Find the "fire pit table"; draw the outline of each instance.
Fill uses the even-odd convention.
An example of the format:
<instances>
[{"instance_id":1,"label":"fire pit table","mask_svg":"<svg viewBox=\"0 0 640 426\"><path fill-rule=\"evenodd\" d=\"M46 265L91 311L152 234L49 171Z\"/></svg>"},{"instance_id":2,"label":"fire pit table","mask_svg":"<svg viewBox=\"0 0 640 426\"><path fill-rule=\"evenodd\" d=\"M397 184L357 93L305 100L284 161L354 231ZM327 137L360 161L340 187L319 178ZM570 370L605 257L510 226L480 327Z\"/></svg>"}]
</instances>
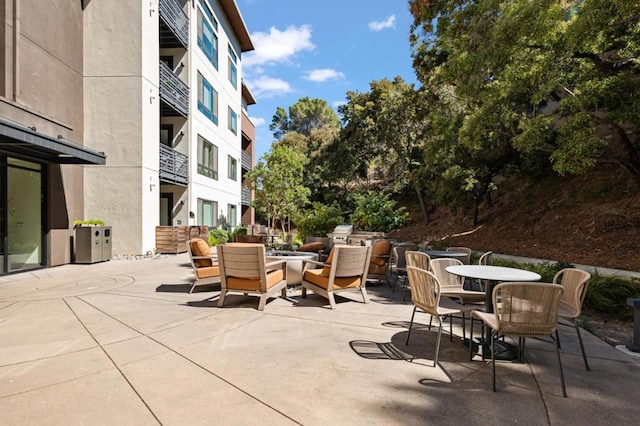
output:
<instances>
[{"instance_id":1,"label":"fire pit table","mask_svg":"<svg viewBox=\"0 0 640 426\"><path fill-rule=\"evenodd\" d=\"M283 251L271 251L266 254L267 262L275 260L286 260L286 278L288 286L301 284L302 278L303 261L308 260L318 260L318 254L309 252Z\"/></svg>"}]
</instances>

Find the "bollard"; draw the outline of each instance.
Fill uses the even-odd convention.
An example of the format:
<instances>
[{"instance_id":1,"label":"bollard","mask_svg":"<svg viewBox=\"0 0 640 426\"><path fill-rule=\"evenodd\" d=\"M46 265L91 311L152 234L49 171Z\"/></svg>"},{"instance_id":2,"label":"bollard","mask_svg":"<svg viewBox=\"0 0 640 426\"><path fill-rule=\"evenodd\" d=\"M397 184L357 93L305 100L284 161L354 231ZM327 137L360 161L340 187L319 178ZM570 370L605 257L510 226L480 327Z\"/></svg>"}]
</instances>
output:
<instances>
[{"instance_id":1,"label":"bollard","mask_svg":"<svg viewBox=\"0 0 640 426\"><path fill-rule=\"evenodd\" d=\"M625 346L632 352L640 352L640 298L628 298L626 304L634 308L634 337L633 344Z\"/></svg>"}]
</instances>

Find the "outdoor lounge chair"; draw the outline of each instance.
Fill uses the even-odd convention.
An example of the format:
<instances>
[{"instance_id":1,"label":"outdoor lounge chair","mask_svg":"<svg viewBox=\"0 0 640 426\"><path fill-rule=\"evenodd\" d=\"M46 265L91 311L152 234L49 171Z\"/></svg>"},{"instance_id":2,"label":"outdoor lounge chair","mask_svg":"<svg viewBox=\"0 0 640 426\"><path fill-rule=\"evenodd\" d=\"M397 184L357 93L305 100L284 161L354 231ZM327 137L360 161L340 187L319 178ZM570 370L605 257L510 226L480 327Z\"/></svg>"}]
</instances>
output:
<instances>
[{"instance_id":1,"label":"outdoor lounge chair","mask_svg":"<svg viewBox=\"0 0 640 426\"><path fill-rule=\"evenodd\" d=\"M195 279L190 289L189 293L192 293L196 286L211 284L216 284L221 283L219 267L213 254L207 242L199 238L192 238L188 243L190 261L194 271Z\"/></svg>"},{"instance_id":2,"label":"outdoor lounge chair","mask_svg":"<svg viewBox=\"0 0 640 426\"><path fill-rule=\"evenodd\" d=\"M219 263L222 287L219 300L218 307L222 307L227 293L239 293L256 295L260 297L258 308L259 312L265 309L266 300L281 291L281 297L286 298L286 260L279 260L266 263L266 250L264 244L250 243L228 243L217 246L218 259Z\"/></svg>"},{"instance_id":3,"label":"outdoor lounge chair","mask_svg":"<svg viewBox=\"0 0 640 426\"><path fill-rule=\"evenodd\" d=\"M305 261L302 282L302 296L306 297L308 289L327 298L333 310L336 306L334 293L355 289L361 291L364 303L368 303L368 296L366 290L367 271L371 255L371 247L365 246L361 247L355 246L334 246L331 251L325 263L314 261ZM309 269L313 266L322 266L322 269Z\"/></svg>"},{"instance_id":4,"label":"outdoor lounge chair","mask_svg":"<svg viewBox=\"0 0 640 426\"><path fill-rule=\"evenodd\" d=\"M377 239L372 246L371 257L367 274L367 280L371 281L373 280L380 281L384 280L390 287L390 282L389 280L392 245L391 241L384 239Z\"/></svg>"},{"instance_id":5,"label":"outdoor lounge chair","mask_svg":"<svg viewBox=\"0 0 640 426\"><path fill-rule=\"evenodd\" d=\"M496 348L495 342L499 337L508 335L519 337L519 352L520 360L524 361L525 341L526 337L551 337L555 345L563 396L567 397L566 392L558 342L553 336L556 332L559 306L564 289L561 285L545 283L517 282L501 283L495 287L492 296L495 309L494 313L487 313L474 310L471 314L472 319L477 317L491 329L490 337L493 381L493 390L496 391L495 357ZM470 359L473 359L473 345L470 345ZM473 326L469 338L473 341ZM484 360L485 352L481 352Z\"/></svg>"}]
</instances>

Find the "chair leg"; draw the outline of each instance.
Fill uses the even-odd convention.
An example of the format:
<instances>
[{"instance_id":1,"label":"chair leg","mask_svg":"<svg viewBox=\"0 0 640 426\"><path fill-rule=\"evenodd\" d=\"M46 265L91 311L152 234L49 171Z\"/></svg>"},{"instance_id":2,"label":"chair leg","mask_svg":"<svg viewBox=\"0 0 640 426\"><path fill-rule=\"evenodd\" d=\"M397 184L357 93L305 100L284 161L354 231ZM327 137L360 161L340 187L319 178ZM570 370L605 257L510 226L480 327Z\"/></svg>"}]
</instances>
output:
<instances>
[{"instance_id":1,"label":"chair leg","mask_svg":"<svg viewBox=\"0 0 640 426\"><path fill-rule=\"evenodd\" d=\"M196 282L195 280L191 287L189 291L189 294L191 294L194 290L197 284L197 280Z\"/></svg>"},{"instance_id":2,"label":"chair leg","mask_svg":"<svg viewBox=\"0 0 640 426\"><path fill-rule=\"evenodd\" d=\"M302 297L305 298L307 297L307 288L303 286L302 289Z\"/></svg>"},{"instance_id":3,"label":"chair leg","mask_svg":"<svg viewBox=\"0 0 640 426\"><path fill-rule=\"evenodd\" d=\"M491 336L491 357L492 365L493 387L493 391L496 392L496 374L495 351L496 353L495 345L496 333L492 329Z\"/></svg>"},{"instance_id":4,"label":"chair leg","mask_svg":"<svg viewBox=\"0 0 640 426\"><path fill-rule=\"evenodd\" d=\"M226 294L226 289L222 289L220 294L218 303L218 307L223 307L224 303L224 301Z\"/></svg>"},{"instance_id":5,"label":"chair leg","mask_svg":"<svg viewBox=\"0 0 640 426\"><path fill-rule=\"evenodd\" d=\"M411 318L410 325L406 341L406 345L408 345L409 344L409 340L412 328L412 326L417 307L415 305L413 311Z\"/></svg>"},{"instance_id":6,"label":"chair leg","mask_svg":"<svg viewBox=\"0 0 640 426\"><path fill-rule=\"evenodd\" d=\"M580 328L577 323L578 322L574 321L574 324L578 338L583 357L584 362L586 370L590 372L590 367L589 367L584 347L583 342L581 337ZM558 347L559 345L559 339L558 341Z\"/></svg>"},{"instance_id":7,"label":"chair leg","mask_svg":"<svg viewBox=\"0 0 640 426\"><path fill-rule=\"evenodd\" d=\"M443 327L443 323L442 319L439 315L438 317L439 321L439 329L437 338L436 349L433 367L436 367L437 365L439 350L439 348L441 340L441 336Z\"/></svg>"},{"instance_id":8,"label":"chair leg","mask_svg":"<svg viewBox=\"0 0 640 426\"><path fill-rule=\"evenodd\" d=\"M259 311L263 311L266 304L266 301L268 297L268 295L264 294L262 295L261 295L259 300L258 309Z\"/></svg>"},{"instance_id":9,"label":"chair leg","mask_svg":"<svg viewBox=\"0 0 640 426\"><path fill-rule=\"evenodd\" d=\"M399 276L399 271L396 275L395 279L392 286L392 293L394 293L397 285L397 283Z\"/></svg>"},{"instance_id":10,"label":"chair leg","mask_svg":"<svg viewBox=\"0 0 640 426\"><path fill-rule=\"evenodd\" d=\"M452 329L453 315L451 315L449 316L450 330L450 339L451 343L453 341L452 337L453 337Z\"/></svg>"},{"instance_id":11,"label":"chair leg","mask_svg":"<svg viewBox=\"0 0 640 426\"><path fill-rule=\"evenodd\" d=\"M473 359L473 316L471 313L471 325L469 342L470 354L469 360L472 361Z\"/></svg>"},{"instance_id":12,"label":"chair leg","mask_svg":"<svg viewBox=\"0 0 640 426\"><path fill-rule=\"evenodd\" d=\"M567 397L565 384L560 354L558 342L554 339L553 335L551 335L551 337L554 342L556 349L558 364L562 389L563 397Z\"/></svg>"},{"instance_id":13,"label":"chair leg","mask_svg":"<svg viewBox=\"0 0 640 426\"><path fill-rule=\"evenodd\" d=\"M336 308L336 304L333 292L329 292L327 296L328 299L332 310L335 310Z\"/></svg>"},{"instance_id":14,"label":"chair leg","mask_svg":"<svg viewBox=\"0 0 640 426\"><path fill-rule=\"evenodd\" d=\"M369 302L368 294L364 285L363 284L360 288L363 298L364 303L366 304L370 303Z\"/></svg>"},{"instance_id":15,"label":"chair leg","mask_svg":"<svg viewBox=\"0 0 640 426\"><path fill-rule=\"evenodd\" d=\"M559 348L561 349L560 339L559 335L558 328L556 328L556 333L555 331L557 341L558 343Z\"/></svg>"}]
</instances>

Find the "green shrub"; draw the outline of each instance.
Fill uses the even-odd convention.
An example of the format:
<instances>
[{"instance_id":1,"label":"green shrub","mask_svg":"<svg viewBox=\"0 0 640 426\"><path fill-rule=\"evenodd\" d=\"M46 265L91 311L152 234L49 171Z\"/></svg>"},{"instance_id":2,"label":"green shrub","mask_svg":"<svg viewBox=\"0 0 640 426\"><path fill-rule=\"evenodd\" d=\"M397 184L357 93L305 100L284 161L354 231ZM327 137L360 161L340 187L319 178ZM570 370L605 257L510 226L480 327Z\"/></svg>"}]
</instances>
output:
<instances>
[{"instance_id":1,"label":"green shrub","mask_svg":"<svg viewBox=\"0 0 640 426\"><path fill-rule=\"evenodd\" d=\"M235 227L230 236L231 241L235 241L235 237L238 235L246 235L248 234L248 230L246 227L242 226L239 226Z\"/></svg>"},{"instance_id":2,"label":"green shrub","mask_svg":"<svg viewBox=\"0 0 640 426\"><path fill-rule=\"evenodd\" d=\"M618 276L603 276L596 272L591 275L584 303L585 310L606 314L616 319L627 320L633 320L633 309L626 305L627 298L635 298L640 296L640 280L634 279L628 279Z\"/></svg>"},{"instance_id":3,"label":"green shrub","mask_svg":"<svg viewBox=\"0 0 640 426\"><path fill-rule=\"evenodd\" d=\"M214 246L218 244L223 244L229 241L229 234L225 229L216 228L209 230L208 240L209 246Z\"/></svg>"},{"instance_id":4,"label":"green shrub","mask_svg":"<svg viewBox=\"0 0 640 426\"><path fill-rule=\"evenodd\" d=\"M356 205L351 221L355 228L362 231L389 232L399 229L408 221L409 215L405 207L396 207L396 201L392 200L388 195L382 192L369 191L365 193L355 195Z\"/></svg>"},{"instance_id":5,"label":"green shrub","mask_svg":"<svg viewBox=\"0 0 640 426\"><path fill-rule=\"evenodd\" d=\"M311 209L304 211L295 217L294 222L298 231L298 237L300 241L304 241L307 236L312 236L325 237L329 233L333 231L336 226L344 223L344 218L339 208L334 205L329 206L319 203L314 203Z\"/></svg>"},{"instance_id":6,"label":"green shrub","mask_svg":"<svg viewBox=\"0 0 640 426\"><path fill-rule=\"evenodd\" d=\"M74 227L90 225L89 226L93 225L96 226L104 226L105 224L106 223L102 220L96 219L91 219L87 220L74 220L73 223Z\"/></svg>"}]
</instances>

